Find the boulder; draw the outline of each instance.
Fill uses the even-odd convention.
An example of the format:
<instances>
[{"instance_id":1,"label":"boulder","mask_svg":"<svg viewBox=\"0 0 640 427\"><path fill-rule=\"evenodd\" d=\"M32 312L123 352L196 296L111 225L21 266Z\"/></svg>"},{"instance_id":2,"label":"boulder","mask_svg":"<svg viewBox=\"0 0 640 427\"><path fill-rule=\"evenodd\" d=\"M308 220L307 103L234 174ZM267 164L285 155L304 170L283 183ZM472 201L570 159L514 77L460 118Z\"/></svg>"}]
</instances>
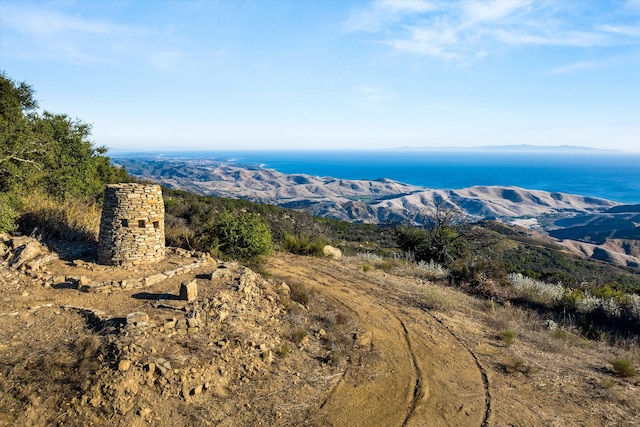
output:
<instances>
[{"instance_id":1,"label":"boulder","mask_svg":"<svg viewBox=\"0 0 640 427\"><path fill-rule=\"evenodd\" d=\"M20 267L29 261L42 254L44 250L41 244L37 240L29 238L25 239L21 238L19 242L17 238L12 242L15 249L14 254L9 263L13 267L18 268Z\"/></svg>"},{"instance_id":2,"label":"boulder","mask_svg":"<svg viewBox=\"0 0 640 427\"><path fill-rule=\"evenodd\" d=\"M330 245L326 245L323 249L323 252L326 257L336 259L340 259L342 255L340 250Z\"/></svg>"}]
</instances>

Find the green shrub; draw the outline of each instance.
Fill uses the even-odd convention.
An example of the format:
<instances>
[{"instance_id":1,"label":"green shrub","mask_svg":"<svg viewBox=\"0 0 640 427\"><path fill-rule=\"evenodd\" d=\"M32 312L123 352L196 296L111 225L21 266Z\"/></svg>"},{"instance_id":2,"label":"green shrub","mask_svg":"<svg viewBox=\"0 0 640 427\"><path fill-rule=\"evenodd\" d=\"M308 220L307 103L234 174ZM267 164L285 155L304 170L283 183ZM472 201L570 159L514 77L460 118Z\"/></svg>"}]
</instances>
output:
<instances>
[{"instance_id":1,"label":"green shrub","mask_svg":"<svg viewBox=\"0 0 640 427\"><path fill-rule=\"evenodd\" d=\"M300 255L322 257L325 255L323 250L326 243L324 240L319 237L312 239L308 236L301 236L299 237L295 235L286 233L283 241L281 244L283 250L290 253Z\"/></svg>"},{"instance_id":2,"label":"green shrub","mask_svg":"<svg viewBox=\"0 0 640 427\"><path fill-rule=\"evenodd\" d=\"M362 265L362 269L365 273L369 271L371 267L371 265L367 263L363 263Z\"/></svg>"},{"instance_id":3,"label":"green shrub","mask_svg":"<svg viewBox=\"0 0 640 427\"><path fill-rule=\"evenodd\" d=\"M290 352L291 351L289 347L285 342L277 351L276 353L278 357L283 358L285 358Z\"/></svg>"},{"instance_id":4,"label":"green shrub","mask_svg":"<svg viewBox=\"0 0 640 427\"><path fill-rule=\"evenodd\" d=\"M17 226L16 220L19 218L19 197L12 193L0 193L0 232L7 232L15 230Z\"/></svg>"},{"instance_id":5,"label":"green shrub","mask_svg":"<svg viewBox=\"0 0 640 427\"><path fill-rule=\"evenodd\" d=\"M610 362L613 366L614 372L620 377L627 378L636 375L636 370L632 363L631 359L625 358L619 358Z\"/></svg>"},{"instance_id":6,"label":"green shrub","mask_svg":"<svg viewBox=\"0 0 640 427\"><path fill-rule=\"evenodd\" d=\"M375 267L380 270L385 271L383 272L389 273L392 271L395 266L395 264L392 260L386 259L385 259L380 262L375 263Z\"/></svg>"},{"instance_id":7,"label":"green shrub","mask_svg":"<svg viewBox=\"0 0 640 427\"><path fill-rule=\"evenodd\" d=\"M212 245L218 247L221 252L233 258L245 260L256 257L260 255L266 255L272 252L272 236L269 228L258 214L247 213L238 215L227 210L223 210L214 220L211 232L213 238Z\"/></svg>"},{"instance_id":8,"label":"green shrub","mask_svg":"<svg viewBox=\"0 0 640 427\"><path fill-rule=\"evenodd\" d=\"M509 347L513 344L516 335L514 331L510 330L504 330L502 333L502 338L506 346Z\"/></svg>"},{"instance_id":9,"label":"green shrub","mask_svg":"<svg viewBox=\"0 0 640 427\"><path fill-rule=\"evenodd\" d=\"M624 292L614 288L609 284L604 285L600 285L590 289L589 292L592 296L596 297L602 300L613 299L620 303L624 303L627 302L627 298Z\"/></svg>"},{"instance_id":10,"label":"green shrub","mask_svg":"<svg viewBox=\"0 0 640 427\"><path fill-rule=\"evenodd\" d=\"M583 292L579 289L565 288L565 292L561 300L562 305L568 309L575 310L579 301L581 301L585 297Z\"/></svg>"}]
</instances>

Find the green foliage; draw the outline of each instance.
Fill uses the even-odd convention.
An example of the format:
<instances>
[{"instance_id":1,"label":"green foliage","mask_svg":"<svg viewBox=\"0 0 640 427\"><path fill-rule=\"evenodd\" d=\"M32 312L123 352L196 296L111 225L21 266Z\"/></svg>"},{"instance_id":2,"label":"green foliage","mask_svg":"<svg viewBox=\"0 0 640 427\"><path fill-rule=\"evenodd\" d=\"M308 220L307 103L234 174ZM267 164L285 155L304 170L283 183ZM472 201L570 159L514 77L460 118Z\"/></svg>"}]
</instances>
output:
<instances>
[{"instance_id":1,"label":"green foliage","mask_svg":"<svg viewBox=\"0 0 640 427\"><path fill-rule=\"evenodd\" d=\"M238 215L228 210L226 210L216 215L214 219L210 233L218 244L221 251L225 254L236 259L248 259L271 253L272 249L272 242L271 231L258 214L245 213L245 214Z\"/></svg>"},{"instance_id":2,"label":"green foliage","mask_svg":"<svg viewBox=\"0 0 640 427\"><path fill-rule=\"evenodd\" d=\"M574 289L566 288L563 297L562 295L561 303L563 306L572 311L576 309L578 302L584 299L584 293L579 289Z\"/></svg>"},{"instance_id":3,"label":"green foliage","mask_svg":"<svg viewBox=\"0 0 640 427\"><path fill-rule=\"evenodd\" d=\"M91 126L78 120L73 120L63 114L54 114L46 111L38 115L33 89L24 83L17 83L11 80L2 72L0 80L0 191L8 191L24 194L37 191L59 198L87 198L99 194L107 183L130 181L131 179L123 169L111 165L104 147L94 147L90 138Z\"/></svg>"},{"instance_id":4,"label":"green foliage","mask_svg":"<svg viewBox=\"0 0 640 427\"><path fill-rule=\"evenodd\" d=\"M509 347L513 344L516 335L514 331L510 330L504 330L501 335L502 335L503 342L505 343L505 346Z\"/></svg>"},{"instance_id":5,"label":"green foliage","mask_svg":"<svg viewBox=\"0 0 640 427\"><path fill-rule=\"evenodd\" d=\"M0 193L0 232L7 232L15 230L17 226L16 222L19 216L19 200L18 196L12 193Z\"/></svg>"},{"instance_id":6,"label":"green foliage","mask_svg":"<svg viewBox=\"0 0 640 427\"><path fill-rule=\"evenodd\" d=\"M620 377L626 378L631 377L636 375L636 369L633 365L632 361L627 358L619 358L612 361L611 362L615 373Z\"/></svg>"},{"instance_id":7,"label":"green foliage","mask_svg":"<svg viewBox=\"0 0 640 427\"><path fill-rule=\"evenodd\" d=\"M472 236L473 228L465 220L462 213L442 200L436 201L433 208L425 212L421 212L416 215L415 222L422 224L424 228L406 227L397 228L397 242L400 249L407 253L412 253L416 261L434 262L448 267L458 259L464 257L469 251L468 245L474 240Z\"/></svg>"},{"instance_id":8,"label":"green foliage","mask_svg":"<svg viewBox=\"0 0 640 427\"><path fill-rule=\"evenodd\" d=\"M339 349L332 349L327 356L325 360L326 363L332 366L337 366L342 356L342 351Z\"/></svg>"},{"instance_id":9,"label":"green foliage","mask_svg":"<svg viewBox=\"0 0 640 427\"><path fill-rule=\"evenodd\" d=\"M292 234L287 233L284 238L284 241L280 244L283 250L290 253L300 255L322 257L324 256L324 246L328 243L319 236L311 240L308 236L303 236L299 237Z\"/></svg>"},{"instance_id":10,"label":"green foliage","mask_svg":"<svg viewBox=\"0 0 640 427\"><path fill-rule=\"evenodd\" d=\"M367 263L363 263L362 265L362 269L365 273L369 271L371 267L371 265Z\"/></svg>"},{"instance_id":11,"label":"green foliage","mask_svg":"<svg viewBox=\"0 0 640 427\"><path fill-rule=\"evenodd\" d=\"M614 299L619 303L623 303L623 304L627 302L627 296L623 291L615 289L609 283L604 285L596 286L590 289L589 292L592 296L602 299Z\"/></svg>"},{"instance_id":12,"label":"green foliage","mask_svg":"<svg viewBox=\"0 0 640 427\"><path fill-rule=\"evenodd\" d=\"M450 278L457 283L466 283L475 284L479 277L484 277L494 279L501 283L506 282L507 276L507 272L505 266L500 260L481 253L474 253L476 254L456 259L454 263L450 266Z\"/></svg>"},{"instance_id":13,"label":"green foliage","mask_svg":"<svg viewBox=\"0 0 640 427\"><path fill-rule=\"evenodd\" d=\"M291 351L287 343L284 343L276 352L277 356L281 358L285 358L290 352Z\"/></svg>"},{"instance_id":14,"label":"green foliage","mask_svg":"<svg viewBox=\"0 0 640 427\"><path fill-rule=\"evenodd\" d=\"M381 270L387 273L391 273L391 272L397 264L394 260L388 259L384 259L374 264L376 268L377 269Z\"/></svg>"}]
</instances>

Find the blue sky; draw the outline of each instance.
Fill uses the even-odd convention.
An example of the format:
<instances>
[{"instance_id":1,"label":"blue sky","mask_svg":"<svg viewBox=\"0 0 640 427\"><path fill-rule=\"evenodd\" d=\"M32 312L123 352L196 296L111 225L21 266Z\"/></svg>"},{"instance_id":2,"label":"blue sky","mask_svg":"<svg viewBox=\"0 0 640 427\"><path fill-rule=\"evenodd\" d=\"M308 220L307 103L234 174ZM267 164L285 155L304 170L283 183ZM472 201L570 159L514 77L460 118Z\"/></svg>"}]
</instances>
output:
<instances>
[{"instance_id":1,"label":"blue sky","mask_svg":"<svg viewBox=\"0 0 640 427\"><path fill-rule=\"evenodd\" d=\"M403 146L570 145L640 151L640 1L570 0L502 1L292 1L29 1L1 0L0 5L0 68L11 78L31 84L43 109L66 114L92 124L95 143L115 149L354 149L390 148Z\"/></svg>"}]
</instances>

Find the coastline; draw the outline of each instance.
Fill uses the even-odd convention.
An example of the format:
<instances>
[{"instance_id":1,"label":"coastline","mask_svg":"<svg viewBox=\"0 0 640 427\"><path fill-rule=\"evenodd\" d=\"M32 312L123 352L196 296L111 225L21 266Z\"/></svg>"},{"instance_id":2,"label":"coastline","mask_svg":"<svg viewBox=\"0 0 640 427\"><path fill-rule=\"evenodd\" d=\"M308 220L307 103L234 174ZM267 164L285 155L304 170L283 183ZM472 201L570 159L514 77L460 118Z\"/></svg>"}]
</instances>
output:
<instances>
[{"instance_id":1,"label":"coastline","mask_svg":"<svg viewBox=\"0 0 640 427\"><path fill-rule=\"evenodd\" d=\"M475 186L509 186L601 198L627 204L640 204L640 153L594 152L559 153L555 152L523 152L507 153L488 150L468 151L408 150L335 151L203 151L130 153L112 156L116 159L142 159L196 161L217 161L239 167L268 169L287 174L302 174L318 177L332 177L349 180L377 180L385 178L415 186L441 190L457 190Z\"/></svg>"}]
</instances>

